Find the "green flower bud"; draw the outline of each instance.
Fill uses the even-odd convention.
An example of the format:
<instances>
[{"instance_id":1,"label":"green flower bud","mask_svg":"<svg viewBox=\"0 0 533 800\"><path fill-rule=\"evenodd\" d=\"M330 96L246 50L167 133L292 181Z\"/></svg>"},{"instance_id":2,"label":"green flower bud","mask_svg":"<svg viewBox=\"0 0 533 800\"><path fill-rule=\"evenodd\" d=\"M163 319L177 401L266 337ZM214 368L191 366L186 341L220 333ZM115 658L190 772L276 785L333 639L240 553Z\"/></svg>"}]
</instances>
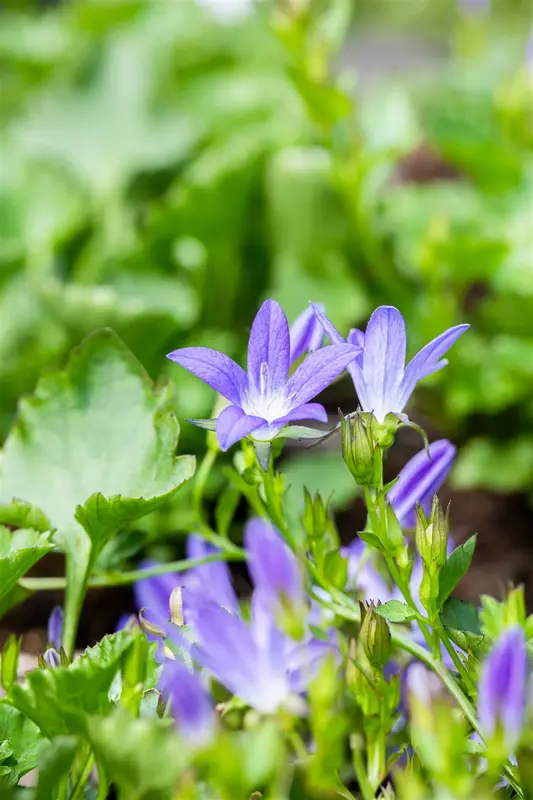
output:
<instances>
[{"instance_id":1,"label":"green flower bud","mask_svg":"<svg viewBox=\"0 0 533 800\"><path fill-rule=\"evenodd\" d=\"M429 523L420 504L416 509L417 516L415 537L418 551L426 567L430 570L441 568L446 563L448 538L448 525L446 517L438 498L434 495Z\"/></svg>"},{"instance_id":2,"label":"green flower bud","mask_svg":"<svg viewBox=\"0 0 533 800\"><path fill-rule=\"evenodd\" d=\"M361 413L357 412L353 415L341 419L342 430L342 454L347 466L358 485L379 486L380 453L373 442L372 418L369 414L366 421Z\"/></svg>"},{"instance_id":3,"label":"green flower bud","mask_svg":"<svg viewBox=\"0 0 533 800\"><path fill-rule=\"evenodd\" d=\"M361 622L360 637L364 652L370 663L377 669L381 669L389 660L391 652L391 635L388 623L386 619L376 612L374 604L372 602L367 605L360 603L361 615Z\"/></svg>"},{"instance_id":4,"label":"green flower bud","mask_svg":"<svg viewBox=\"0 0 533 800\"><path fill-rule=\"evenodd\" d=\"M302 520L303 526L306 532L311 539L321 539L325 534L327 530L329 522L327 503L324 503L318 490L313 498L306 487L304 490L304 510Z\"/></svg>"},{"instance_id":5,"label":"green flower bud","mask_svg":"<svg viewBox=\"0 0 533 800\"><path fill-rule=\"evenodd\" d=\"M376 443L384 450L390 448L394 443L395 439L395 435L400 425L400 419L394 414L391 413L387 414L383 423L377 423L373 417L374 422L373 431Z\"/></svg>"}]
</instances>

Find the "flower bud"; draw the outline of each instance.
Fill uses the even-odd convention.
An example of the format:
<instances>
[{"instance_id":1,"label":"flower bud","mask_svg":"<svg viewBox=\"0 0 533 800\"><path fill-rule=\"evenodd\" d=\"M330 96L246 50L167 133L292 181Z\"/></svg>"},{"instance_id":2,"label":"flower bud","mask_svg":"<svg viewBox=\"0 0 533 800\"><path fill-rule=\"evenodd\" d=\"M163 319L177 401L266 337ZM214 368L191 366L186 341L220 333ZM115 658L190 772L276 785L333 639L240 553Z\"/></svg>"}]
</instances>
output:
<instances>
[{"instance_id":1,"label":"flower bud","mask_svg":"<svg viewBox=\"0 0 533 800\"><path fill-rule=\"evenodd\" d=\"M61 658L60 654L56 649L52 648L48 648L42 657L42 662L41 666L51 668L56 668L61 666Z\"/></svg>"},{"instance_id":2,"label":"flower bud","mask_svg":"<svg viewBox=\"0 0 533 800\"><path fill-rule=\"evenodd\" d=\"M440 568L446 563L448 538L448 525L446 517L436 494L433 499L431 514L428 522L422 508L417 506L416 513L417 517L416 526L416 545L423 562L428 569Z\"/></svg>"},{"instance_id":3,"label":"flower bud","mask_svg":"<svg viewBox=\"0 0 533 800\"><path fill-rule=\"evenodd\" d=\"M327 531L329 521L327 505L323 501L319 492L317 491L313 498L306 487L304 490L304 510L302 520L303 526L306 532L311 539L321 539Z\"/></svg>"},{"instance_id":4,"label":"flower bud","mask_svg":"<svg viewBox=\"0 0 533 800\"><path fill-rule=\"evenodd\" d=\"M183 605L182 587L177 585L172 591L169 601L170 618L172 623L177 626L182 627L184 624Z\"/></svg>"},{"instance_id":5,"label":"flower bud","mask_svg":"<svg viewBox=\"0 0 533 800\"><path fill-rule=\"evenodd\" d=\"M369 661L375 668L380 669L389 661L391 650L391 636L389 627L386 619L376 612L373 602L367 605L360 603L361 615L361 623L360 636L364 652Z\"/></svg>"},{"instance_id":6,"label":"flower bud","mask_svg":"<svg viewBox=\"0 0 533 800\"><path fill-rule=\"evenodd\" d=\"M356 414L342 418L341 422L342 428L342 454L347 466L358 485L378 486L379 481L379 454L373 440L371 415L369 416L370 422L365 422L361 413L357 412Z\"/></svg>"}]
</instances>

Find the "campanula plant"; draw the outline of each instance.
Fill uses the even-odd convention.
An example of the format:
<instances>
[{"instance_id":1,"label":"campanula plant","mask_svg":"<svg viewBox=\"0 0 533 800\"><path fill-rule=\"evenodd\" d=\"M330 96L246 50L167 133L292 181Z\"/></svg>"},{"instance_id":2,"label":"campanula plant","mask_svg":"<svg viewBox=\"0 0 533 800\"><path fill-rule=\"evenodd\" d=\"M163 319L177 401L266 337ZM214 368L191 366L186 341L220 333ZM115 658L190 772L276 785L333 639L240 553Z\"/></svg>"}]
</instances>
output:
<instances>
[{"instance_id":1,"label":"campanula plant","mask_svg":"<svg viewBox=\"0 0 533 800\"><path fill-rule=\"evenodd\" d=\"M143 559L136 570L101 569L120 528L161 504L145 472L131 478L132 490L152 498L95 493L69 512L80 528L64 521L44 490L39 496L61 534L51 540L46 515L27 501L13 499L0 513L15 532L5 529L6 556L0 562L10 580L0 600L16 586L56 588L57 580L24 577L25 566L60 544L73 559L77 546L89 547L77 598L94 587L132 583L138 617L121 621L118 630L81 654L61 642L74 643L79 610L69 602L51 613L46 645L35 669L21 682L17 668L20 643L12 636L3 647L1 677L6 696L0 704L9 780L14 787L25 772L37 767L40 796L66 800L70 786L105 795L113 784L121 797L247 799L261 795L290 800L298 780L304 800L327 793L359 800L484 797L483 792L525 798L528 778L523 766L532 757L529 654L533 632L521 590L513 589L501 603L485 598L480 609L453 596L473 559L475 536L454 548L447 515L437 495L455 461L456 447L445 438L427 444L386 484L383 462L400 425L383 426L389 413L403 425L403 408L417 380L443 366L442 355L467 327L458 324L426 347L405 367L405 328L399 310L381 307L372 314L365 334L351 333L350 341L324 345L324 328L333 338L322 310L307 309L291 329L278 303L265 301L249 333L248 372L217 350L190 347L175 351L171 358L205 381L229 402L214 421L199 421L208 430L208 450L194 481L184 560L169 563ZM343 459L366 505L366 520L349 543L341 542L331 510L319 491L302 497L300 523L288 522L285 479L267 446L277 437L298 436L306 443L315 436L312 429L292 428L295 421L326 422L326 413L315 397L345 370L357 376L357 395L341 413L341 435L326 437L337 458ZM183 463L160 445L177 426L166 398L155 397L147 417L146 432L135 445L155 470ZM205 502L205 487L219 457L241 439L240 448L223 468L225 481L213 515ZM100 400L86 393L85 374L73 368L54 390L60 394L81 381L78 404L100 409ZM32 455L32 440L24 437L6 450L13 469ZM131 384L131 362L113 343L111 363L115 380L126 363L125 380ZM153 435L154 419L161 428L157 445L146 450L145 438ZM106 339L95 363L100 366L110 345ZM75 407L79 443L87 441ZM44 530L31 535L21 525L33 524ZM71 560L69 581L79 577ZM146 403L146 385L135 402ZM73 413L68 403L61 418Z\"/></svg>"}]
</instances>

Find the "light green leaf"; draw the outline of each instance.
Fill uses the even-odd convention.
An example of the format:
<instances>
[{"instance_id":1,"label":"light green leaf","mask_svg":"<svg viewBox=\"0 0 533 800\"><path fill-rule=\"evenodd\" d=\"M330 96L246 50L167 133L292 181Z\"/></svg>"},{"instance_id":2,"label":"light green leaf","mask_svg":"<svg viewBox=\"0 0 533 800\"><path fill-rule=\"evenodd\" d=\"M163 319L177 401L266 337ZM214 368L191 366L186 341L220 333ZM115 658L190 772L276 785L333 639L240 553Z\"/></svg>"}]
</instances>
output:
<instances>
[{"instance_id":1,"label":"light green leaf","mask_svg":"<svg viewBox=\"0 0 533 800\"><path fill-rule=\"evenodd\" d=\"M9 505L0 505L0 525L4 525L12 528L28 528L43 533L49 531L51 526L49 521L41 510L22 500L14 498Z\"/></svg>"},{"instance_id":2,"label":"light green leaf","mask_svg":"<svg viewBox=\"0 0 533 800\"><path fill-rule=\"evenodd\" d=\"M48 739L58 735L85 733L88 714L109 714L113 707L108 695L112 682L119 670L124 657L133 642L134 635L145 635L124 630L103 638L99 644L86 650L83 655L68 667L36 669L28 673L24 684L14 684L7 700L36 724Z\"/></svg>"},{"instance_id":3,"label":"light green leaf","mask_svg":"<svg viewBox=\"0 0 533 800\"><path fill-rule=\"evenodd\" d=\"M116 784L120 795L140 798L149 797L153 800L171 800L177 778L186 766L184 751L177 736L170 730L168 725L160 721L144 719L133 719L123 712L118 711L108 718L94 717L88 721L88 738L99 762L104 766L108 780Z\"/></svg>"},{"instance_id":4,"label":"light green leaf","mask_svg":"<svg viewBox=\"0 0 533 800\"><path fill-rule=\"evenodd\" d=\"M4 446L0 487L0 498L7 503L14 497L21 497L42 509L57 530L56 539L66 552L69 583L67 591L67 651L73 647L73 622L77 615L86 574L101 548L121 528L163 504L194 471L194 458L187 456L175 457L180 426L173 415L169 387L155 388L139 363L112 331L104 330L90 336L72 354L65 372L48 375L41 379L33 396L20 402L17 421ZM69 614L69 604L77 605L77 611Z\"/></svg>"},{"instance_id":5,"label":"light green leaf","mask_svg":"<svg viewBox=\"0 0 533 800\"><path fill-rule=\"evenodd\" d=\"M20 778L36 766L39 754L43 741L36 726L21 713L4 702L0 700L0 793L3 797L3 791L16 785Z\"/></svg>"},{"instance_id":6,"label":"light green leaf","mask_svg":"<svg viewBox=\"0 0 533 800\"><path fill-rule=\"evenodd\" d=\"M28 530L20 530L13 533L6 528L0 526L0 601L4 600L14 590L19 579L23 577L34 564L54 548L47 534L41 534L36 531Z\"/></svg>"},{"instance_id":7,"label":"light green leaf","mask_svg":"<svg viewBox=\"0 0 533 800\"><path fill-rule=\"evenodd\" d=\"M395 600L390 600L382 605L376 606L374 611L389 621L397 623L406 622L410 621L416 618L416 614L411 608L401 601Z\"/></svg>"}]
</instances>

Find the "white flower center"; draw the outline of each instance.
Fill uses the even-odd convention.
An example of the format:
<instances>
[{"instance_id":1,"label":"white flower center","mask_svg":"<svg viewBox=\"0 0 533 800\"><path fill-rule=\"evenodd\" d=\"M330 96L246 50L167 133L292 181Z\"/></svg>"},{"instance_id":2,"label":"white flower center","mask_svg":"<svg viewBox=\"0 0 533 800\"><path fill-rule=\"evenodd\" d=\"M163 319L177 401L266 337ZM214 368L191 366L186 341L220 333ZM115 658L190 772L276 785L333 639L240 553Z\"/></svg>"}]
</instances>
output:
<instances>
[{"instance_id":1,"label":"white flower center","mask_svg":"<svg viewBox=\"0 0 533 800\"><path fill-rule=\"evenodd\" d=\"M272 391L268 365L266 362L262 362L260 370L260 375L259 388L249 384L242 398L242 408L246 414L260 417L266 419L268 423L272 423L273 421L286 415L290 409L290 403L285 387Z\"/></svg>"}]
</instances>

